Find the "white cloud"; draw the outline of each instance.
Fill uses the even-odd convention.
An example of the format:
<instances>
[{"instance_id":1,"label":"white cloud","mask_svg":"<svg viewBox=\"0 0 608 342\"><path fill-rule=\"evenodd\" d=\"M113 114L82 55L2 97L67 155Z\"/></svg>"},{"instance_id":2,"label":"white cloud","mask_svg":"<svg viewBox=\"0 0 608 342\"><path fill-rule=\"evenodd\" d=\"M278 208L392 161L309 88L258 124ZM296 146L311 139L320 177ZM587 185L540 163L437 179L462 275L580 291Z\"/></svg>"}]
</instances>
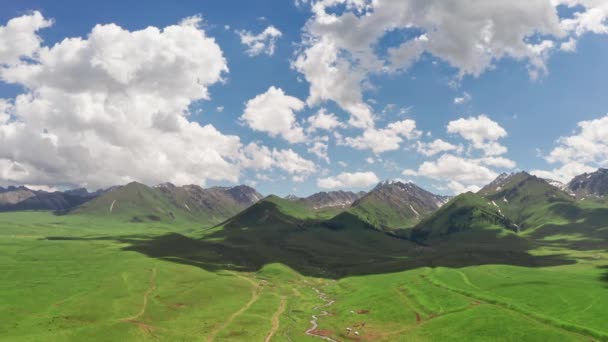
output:
<instances>
[{"instance_id":1,"label":"white cloud","mask_svg":"<svg viewBox=\"0 0 608 342\"><path fill-rule=\"evenodd\" d=\"M199 26L200 18L194 17L163 29L153 27L131 32L112 24L95 26L87 38L67 38L52 46L41 47L25 61L0 68L0 76L3 81L26 87L26 92L17 96L12 110L15 120L0 125L0 156L3 178L10 182L47 185L72 184L95 187L122 183L136 179L148 183L167 181L178 183L204 183L207 179L237 181L241 169L233 164L241 145L238 137L224 135L211 125L202 126L187 119L189 105L195 101L209 98L208 87L222 80L222 76L228 69L220 47ZM12 37L1 36L0 46L5 46ZM47 21L38 17L36 27L44 27ZM30 34L32 25L19 26Z\"/></svg>"},{"instance_id":2,"label":"white cloud","mask_svg":"<svg viewBox=\"0 0 608 342\"><path fill-rule=\"evenodd\" d=\"M307 129L308 132L313 132L317 130L325 130L330 131L336 128L343 126L338 119L336 115L332 113L328 113L326 109L321 108L317 113L311 116L307 120L309 126Z\"/></svg>"},{"instance_id":3,"label":"white cloud","mask_svg":"<svg viewBox=\"0 0 608 342\"><path fill-rule=\"evenodd\" d=\"M363 188L368 187L375 184L379 182L378 177L372 172L357 172L351 173L347 172L343 172L334 177L321 178L317 180L317 186L321 188L331 189L340 188Z\"/></svg>"},{"instance_id":4,"label":"white cloud","mask_svg":"<svg viewBox=\"0 0 608 342\"><path fill-rule=\"evenodd\" d=\"M218 106L217 105L216 110L218 113L222 113L224 110L224 106Z\"/></svg>"},{"instance_id":5,"label":"white cloud","mask_svg":"<svg viewBox=\"0 0 608 342\"><path fill-rule=\"evenodd\" d=\"M444 154L435 161L427 161L421 164L417 174L437 180L453 180L467 184L485 184L491 181L497 177L497 173L475 161L448 154Z\"/></svg>"},{"instance_id":6,"label":"white cloud","mask_svg":"<svg viewBox=\"0 0 608 342\"><path fill-rule=\"evenodd\" d=\"M512 169L516 167L516 163L512 160L502 157L484 157L479 159L478 160L479 163L484 165L489 166L506 169Z\"/></svg>"},{"instance_id":7,"label":"white cloud","mask_svg":"<svg viewBox=\"0 0 608 342\"><path fill-rule=\"evenodd\" d=\"M533 172L544 177L566 182L576 175L582 173L592 171L600 167L604 167L608 166L608 114L597 119L582 121L577 124L579 128L577 132L573 135L559 138L556 146L545 158L549 163L556 164L560 164L562 166L549 171L537 170Z\"/></svg>"},{"instance_id":8,"label":"white cloud","mask_svg":"<svg viewBox=\"0 0 608 342\"><path fill-rule=\"evenodd\" d=\"M600 164L608 160L608 115L596 119L578 122L579 130L576 134L558 139L558 146L552 150L546 158L550 163L567 163L571 162L590 163Z\"/></svg>"},{"instance_id":9,"label":"white cloud","mask_svg":"<svg viewBox=\"0 0 608 342\"><path fill-rule=\"evenodd\" d=\"M560 46L560 50L568 52L573 52L576 50L577 42L574 38L570 38L568 41L564 42L562 42Z\"/></svg>"},{"instance_id":10,"label":"white cloud","mask_svg":"<svg viewBox=\"0 0 608 342\"><path fill-rule=\"evenodd\" d=\"M49 27L53 24L52 20L45 19L40 12L35 11L29 14L9 20L5 26L0 26L0 65L5 64L13 65L19 63L22 57L35 57L40 47L42 40L36 33L38 30Z\"/></svg>"},{"instance_id":11,"label":"white cloud","mask_svg":"<svg viewBox=\"0 0 608 342\"><path fill-rule=\"evenodd\" d=\"M295 174L306 175L314 173L316 170L315 164L311 161L304 159L291 149L285 150L273 150L273 157L275 161L277 167L286 171L291 174Z\"/></svg>"},{"instance_id":12,"label":"white cloud","mask_svg":"<svg viewBox=\"0 0 608 342\"><path fill-rule=\"evenodd\" d=\"M308 148L308 152L314 154L319 158L327 162L329 164L330 160L328 156L328 145L325 143L320 141L316 141Z\"/></svg>"},{"instance_id":13,"label":"white cloud","mask_svg":"<svg viewBox=\"0 0 608 342\"><path fill-rule=\"evenodd\" d=\"M418 174L418 172L416 170L412 169L406 169L402 171L402 175L407 176L417 176Z\"/></svg>"},{"instance_id":14,"label":"white cloud","mask_svg":"<svg viewBox=\"0 0 608 342\"><path fill-rule=\"evenodd\" d=\"M466 103L470 101L472 97L466 92L465 91L461 97L455 97L453 101L454 104L462 104Z\"/></svg>"},{"instance_id":15,"label":"white cloud","mask_svg":"<svg viewBox=\"0 0 608 342\"><path fill-rule=\"evenodd\" d=\"M213 127L188 120L189 106L196 101L210 99L208 87L221 81L228 68L222 51L215 41L200 27L201 17L188 18L177 24L160 29L151 26L139 31L128 31L114 24L98 25L84 38L67 38L51 46L39 46L40 41L33 32L50 24L38 12L9 22L0 35L0 47L11 46L15 37L25 37L23 49L2 53L1 80L19 85L27 89L15 98L2 101L0 125L0 178L6 183L58 186L78 185L93 189L135 180L150 184L168 181L178 184L204 184L208 180L238 182L243 168L275 167L291 173L309 174L315 171L314 163L304 159L291 150L268 150L268 154L251 161L238 136L224 135ZM20 55L28 58L19 60Z\"/></svg>"},{"instance_id":16,"label":"white cloud","mask_svg":"<svg viewBox=\"0 0 608 342\"><path fill-rule=\"evenodd\" d=\"M376 129L374 128L366 129L361 136L355 137L347 137L343 139L338 139L338 144L352 147L356 149L365 150L369 149L376 153L380 153L399 149L400 145L403 142L403 138L412 139L416 139L422 135L420 131L416 130L416 121L409 119L404 120L391 123L382 129Z\"/></svg>"},{"instance_id":17,"label":"white cloud","mask_svg":"<svg viewBox=\"0 0 608 342\"><path fill-rule=\"evenodd\" d=\"M452 193L458 194L468 192L475 192L479 191L482 187L475 185L467 185L469 186L464 185L457 181L450 181L447 185L448 188L454 192Z\"/></svg>"},{"instance_id":18,"label":"white cloud","mask_svg":"<svg viewBox=\"0 0 608 342\"><path fill-rule=\"evenodd\" d=\"M11 116L10 114L11 110L12 112L13 106L8 100L0 98L0 125L4 124L8 122Z\"/></svg>"},{"instance_id":19,"label":"white cloud","mask_svg":"<svg viewBox=\"0 0 608 342\"><path fill-rule=\"evenodd\" d=\"M565 30L572 32L577 36L580 36L588 32L599 34L608 34L608 3L603 0L553 0L557 4L562 4L571 7L582 6L585 11L575 11L573 18L564 19L561 23Z\"/></svg>"},{"instance_id":20,"label":"white cloud","mask_svg":"<svg viewBox=\"0 0 608 342\"><path fill-rule=\"evenodd\" d=\"M417 142L417 151L422 154L426 156L432 156L439 153L444 152L451 151L462 152L462 146L457 146L447 142L440 139L437 139L429 143Z\"/></svg>"},{"instance_id":21,"label":"white cloud","mask_svg":"<svg viewBox=\"0 0 608 342\"><path fill-rule=\"evenodd\" d=\"M298 124L294 113L303 109L305 105L302 101L295 97L289 96L284 93L282 89L271 86L265 93L257 95L256 97L247 101L245 110L241 120L254 130L268 133L272 137L280 136L291 143L305 142L305 135L302 127Z\"/></svg>"},{"instance_id":22,"label":"white cloud","mask_svg":"<svg viewBox=\"0 0 608 342\"><path fill-rule=\"evenodd\" d=\"M497 142L497 140L507 136L507 131L497 123L489 118L485 115L481 115L477 117L473 117L463 118L449 122L447 129L447 133L458 134L467 140L471 142L473 147L477 149L483 150L486 155L491 156L503 154L507 152L506 148Z\"/></svg>"},{"instance_id":23,"label":"white cloud","mask_svg":"<svg viewBox=\"0 0 608 342\"><path fill-rule=\"evenodd\" d=\"M607 1L601 0L496 0L487 3L474 0L459 0L455 1L433 0L424 1L412 0L393 1L389 0L321 0L308 2L313 15L306 23L302 37L302 46L293 65L310 82L310 95L307 101L312 105L329 100L335 102L351 114L350 124L356 127L367 128L373 127L373 113L363 100L362 92L371 87L369 76L390 73L408 69L426 53L449 64L457 70L459 78L467 75L478 76L487 70L494 68L499 60L509 58L526 64L532 79L547 73L547 61L552 52L556 51L563 41L586 32L607 33L605 17L608 12ZM378 51L379 42L385 35L399 30L420 30L419 35L389 47L386 51ZM583 9L572 20L560 18L556 7L562 3L571 6L582 5ZM544 37L540 42L535 38Z\"/></svg>"},{"instance_id":24,"label":"white cloud","mask_svg":"<svg viewBox=\"0 0 608 342\"><path fill-rule=\"evenodd\" d=\"M530 173L536 176L547 179L561 181L559 182L567 183L571 180L576 176L587 172L593 172L597 170L597 167L593 167L580 163L575 162L571 162L558 167L551 170L531 170Z\"/></svg>"},{"instance_id":25,"label":"white cloud","mask_svg":"<svg viewBox=\"0 0 608 342\"><path fill-rule=\"evenodd\" d=\"M274 54L276 42L282 35L281 31L272 25L267 27L264 31L256 35L249 31L237 31L237 33L240 37L241 43L247 46L246 53L250 56L256 56L263 53L270 56Z\"/></svg>"},{"instance_id":26,"label":"white cloud","mask_svg":"<svg viewBox=\"0 0 608 342\"><path fill-rule=\"evenodd\" d=\"M355 127L364 128L373 127L374 123L372 109L363 101L361 84L365 77L365 73L360 70L352 69L350 64L339 57L339 49L329 38L322 38L300 53L293 63L293 67L304 75L306 79L310 84L310 94L306 102L312 106L328 100L334 101L351 114L349 124Z\"/></svg>"},{"instance_id":27,"label":"white cloud","mask_svg":"<svg viewBox=\"0 0 608 342\"><path fill-rule=\"evenodd\" d=\"M260 170L266 170L276 168L285 171L290 174L308 175L316 172L316 165L311 161L303 158L291 149L285 149L281 150L275 148L271 149L265 146L261 146L255 143L251 143L243 148L243 152L240 163L243 167Z\"/></svg>"}]
</instances>

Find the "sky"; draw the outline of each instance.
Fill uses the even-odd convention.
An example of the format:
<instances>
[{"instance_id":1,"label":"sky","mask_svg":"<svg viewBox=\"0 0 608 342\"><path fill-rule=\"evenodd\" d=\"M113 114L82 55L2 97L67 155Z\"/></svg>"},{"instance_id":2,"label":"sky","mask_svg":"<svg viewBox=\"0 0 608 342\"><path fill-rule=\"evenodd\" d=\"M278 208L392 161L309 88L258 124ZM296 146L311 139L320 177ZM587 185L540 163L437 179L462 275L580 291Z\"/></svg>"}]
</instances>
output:
<instances>
[{"instance_id":1,"label":"sky","mask_svg":"<svg viewBox=\"0 0 608 342\"><path fill-rule=\"evenodd\" d=\"M3 0L0 9L0 186L23 184L39 189L100 188L136 181L151 185L167 182L205 186L249 184L265 194L305 196L321 190L366 190L385 179L409 180L435 193L452 194L477 190L503 172L527 171L542 177L567 183L573 176L608 166L608 2L604 0L411 0L159 1L106 1L102 2Z\"/></svg>"}]
</instances>

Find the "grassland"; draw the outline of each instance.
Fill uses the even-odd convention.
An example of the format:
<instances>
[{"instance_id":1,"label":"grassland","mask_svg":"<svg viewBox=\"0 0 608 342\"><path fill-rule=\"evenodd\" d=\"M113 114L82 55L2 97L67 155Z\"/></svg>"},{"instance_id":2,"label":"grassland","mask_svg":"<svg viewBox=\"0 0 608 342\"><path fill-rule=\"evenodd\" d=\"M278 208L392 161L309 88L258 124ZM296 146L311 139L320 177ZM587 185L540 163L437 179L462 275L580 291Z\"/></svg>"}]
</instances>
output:
<instances>
[{"instance_id":1,"label":"grassland","mask_svg":"<svg viewBox=\"0 0 608 342\"><path fill-rule=\"evenodd\" d=\"M334 230L315 225L318 220L280 202L274 206L254 207L242 214L265 220L240 219L221 226L206 226L187 220L136 223L83 215L57 216L47 212L2 213L0 221L0 341L114 341L118 340L193 341L312 341L321 339L304 333L311 328L311 316L325 310L329 315L318 315L318 328L311 334L330 336L333 340L404 341L496 340L511 341L569 341L608 340L608 257L605 233L607 224L589 218L593 228L581 231L580 227L568 225L540 228L521 237L511 233L501 236L494 229L467 231L425 247L364 228ZM327 300L321 299L315 289L326 294ZM595 203L583 208L594 209Z\"/></svg>"}]
</instances>

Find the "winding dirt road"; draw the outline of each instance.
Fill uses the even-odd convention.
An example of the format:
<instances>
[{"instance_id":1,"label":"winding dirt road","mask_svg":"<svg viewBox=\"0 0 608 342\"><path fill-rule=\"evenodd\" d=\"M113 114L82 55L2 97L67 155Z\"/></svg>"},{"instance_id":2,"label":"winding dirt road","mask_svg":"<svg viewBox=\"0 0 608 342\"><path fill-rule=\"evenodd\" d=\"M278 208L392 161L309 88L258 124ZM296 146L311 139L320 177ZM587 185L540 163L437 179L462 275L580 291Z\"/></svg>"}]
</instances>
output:
<instances>
[{"instance_id":1,"label":"winding dirt road","mask_svg":"<svg viewBox=\"0 0 608 342\"><path fill-rule=\"evenodd\" d=\"M216 329L207 337L207 341L209 342L213 341L218 333L232 323L235 318L239 316L247 310L257 301L260 296L260 292L261 288L260 285L253 280L247 277L235 274L238 277L247 281L252 284L251 297L249 301L242 307L236 312L231 315L221 326Z\"/></svg>"},{"instance_id":2,"label":"winding dirt road","mask_svg":"<svg viewBox=\"0 0 608 342\"><path fill-rule=\"evenodd\" d=\"M156 274L157 272L156 265L152 270L151 278L150 279L148 288L144 294L143 299L142 307L138 313L132 316L120 319L122 320L120 321L125 321L129 322L136 321L142 316L144 315L147 308L148 303L148 299L150 295L156 288Z\"/></svg>"},{"instance_id":3,"label":"winding dirt road","mask_svg":"<svg viewBox=\"0 0 608 342\"><path fill-rule=\"evenodd\" d=\"M281 303L280 301L279 307L272 317L272 325L271 329L269 333L266 337L264 341L266 342L270 342L271 339L278 330L280 322L280 317L284 312L286 308L287 298L284 296L281 297Z\"/></svg>"}]
</instances>

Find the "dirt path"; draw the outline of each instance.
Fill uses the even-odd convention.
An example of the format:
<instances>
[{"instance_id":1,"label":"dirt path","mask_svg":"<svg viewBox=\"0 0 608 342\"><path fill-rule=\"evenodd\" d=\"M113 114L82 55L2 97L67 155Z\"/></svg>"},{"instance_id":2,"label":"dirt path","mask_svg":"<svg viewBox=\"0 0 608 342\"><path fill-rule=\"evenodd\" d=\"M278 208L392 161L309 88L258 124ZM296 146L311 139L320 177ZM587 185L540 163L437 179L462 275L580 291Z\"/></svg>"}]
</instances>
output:
<instances>
[{"instance_id":1,"label":"dirt path","mask_svg":"<svg viewBox=\"0 0 608 342\"><path fill-rule=\"evenodd\" d=\"M324 310L317 315L312 315L312 319L310 322L312 325L305 333L310 336L317 337L329 341L338 342L329 337L324 335L317 332L318 325L318 321L319 317L326 316L330 313ZM319 297L325 304L313 307L315 311L322 308L332 306L336 301L328 298L327 299L327 295L316 288L312 288L319 296Z\"/></svg>"},{"instance_id":2,"label":"dirt path","mask_svg":"<svg viewBox=\"0 0 608 342\"><path fill-rule=\"evenodd\" d=\"M235 276L245 280L252 284L251 297L249 301L242 307L238 311L234 313L220 326L211 333L207 338L208 342L214 341L215 338L218 333L232 323L233 320L247 310L257 301L260 296L261 289L260 285L253 280L247 277L237 274L233 274Z\"/></svg>"},{"instance_id":3,"label":"dirt path","mask_svg":"<svg viewBox=\"0 0 608 342\"><path fill-rule=\"evenodd\" d=\"M571 330L557 324L550 320L537 318L537 317L522 310L516 310L502 303L493 301L491 302L478 297L466 291L450 287L435 280L430 279L430 277L426 275L421 275L420 277L425 280L428 284L459 294L472 300L476 303L475 305L482 303L487 305L491 305L500 309L518 314L522 317L529 321L548 326L568 334L572 334L585 340L589 340L596 341L597 339L582 332Z\"/></svg>"},{"instance_id":4,"label":"dirt path","mask_svg":"<svg viewBox=\"0 0 608 342\"><path fill-rule=\"evenodd\" d=\"M112 213L114 205L115 205L116 200L113 200L113 201L110 206L109 211L111 213Z\"/></svg>"},{"instance_id":5,"label":"dirt path","mask_svg":"<svg viewBox=\"0 0 608 342\"><path fill-rule=\"evenodd\" d=\"M138 313L132 316L120 319L122 321L130 321L128 322L136 321L142 316L144 315L147 308L149 296L156 288L156 278L157 270L156 266L152 269L152 273L150 279L148 288L144 294L143 299L142 307Z\"/></svg>"},{"instance_id":6,"label":"dirt path","mask_svg":"<svg viewBox=\"0 0 608 342\"><path fill-rule=\"evenodd\" d=\"M459 274L465 283L470 286L476 289L481 290L480 288L472 283L468 277L464 272L456 270L458 271L455 272L459 273Z\"/></svg>"},{"instance_id":7,"label":"dirt path","mask_svg":"<svg viewBox=\"0 0 608 342\"><path fill-rule=\"evenodd\" d=\"M269 333L265 339L265 342L270 342L270 341L273 336L277 331L279 327L280 321L280 317L284 312L286 308L287 299L285 296L281 296L281 301L277 310L273 315L272 318L272 325L271 329Z\"/></svg>"}]
</instances>

